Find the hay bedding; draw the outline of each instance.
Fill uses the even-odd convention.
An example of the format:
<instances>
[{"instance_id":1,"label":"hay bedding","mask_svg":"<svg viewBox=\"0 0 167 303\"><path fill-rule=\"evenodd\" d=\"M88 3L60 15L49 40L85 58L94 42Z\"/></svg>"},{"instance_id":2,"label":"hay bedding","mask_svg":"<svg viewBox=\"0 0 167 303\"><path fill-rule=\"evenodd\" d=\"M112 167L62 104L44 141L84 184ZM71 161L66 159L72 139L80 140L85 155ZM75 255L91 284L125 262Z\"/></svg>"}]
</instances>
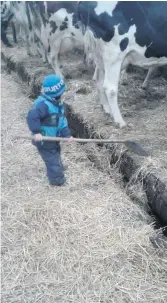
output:
<instances>
[{"instance_id":1,"label":"hay bedding","mask_svg":"<svg viewBox=\"0 0 167 303\"><path fill-rule=\"evenodd\" d=\"M156 77L150 80L149 92L144 92L141 87L144 77L145 72L138 70L132 72L128 74L126 85L122 85L122 79L120 80L119 93L118 99L121 111L125 119L128 123L128 127L121 130L115 127L108 116L103 111L99 102L97 90L95 84L92 80L93 72L91 66L88 70L83 64L83 57L78 54L69 54L60 58L63 65L63 72L67 79L68 90L65 96L65 100L72 108L75 114L79 116L82 121L94 129L95 133L106 138L110 137L124 139L131 137L140 142L152 156L146 159L132 154L132 156L139 165L145 174L153 172L158 177L167 185L167 142L166 138L167 122L166 116L167 106L166 98L167 94L167 89L166 80L161 77ZM35 74L35 82L39 88L44 75L48 73L53 72L52 69L43 64L40 59L27 57L25 49L21 47L16 47L16 51L13 55L13 50L8 50L8 53L16 62L23 61L24 66L31 76L32 81ZM122 153L122 145L119 152ZM120 144L117 150L119 151Z\"/></svg>"},{"instance_id":2,"label":"hay bedding","mask_svg":"<svg viewBox=\"0 0 167 303\"><path fill-rule=\"evenodd\" d=\"M2 74L2 88L2 292L2 302L42 302L46 303L59 302L87 302L91 303L96 302L120 302L166 302L167 296L166 280L167 274L167 259L164 239L160 242L161 246L154 248L149 238L156 239L157 235L151 226L149 215L132 203L124 191L106 174L95 169L87 158L83 147L75 144L63 146L63 160L69 164L70 168L67 174L69 185L63 188L53 188L48 185L44 170L44 166L30 142L17 141L12 138L16 135L28 133L24 118L32 102L22 92L20 86L14 80L13 75Z\"/></svg>"},{"instance_id":3,"label":"hay bedding","mask_svg":"<svg viewBox=\"0 0 167 303\"><path fill-rule=\"evenodd\" d=\"M82 120L87 124L94 129L96 133L105 138L110 137L124 139L132 138L140 142L151 155L148 159L138 157L134 154L135 161L138 162L144 171L154 172L162 180L167 184L167 138L166 140L167 122L166 114L167 110L167 81L161 77L151 79L148 92L143 91L141 87L144 80L144 76L145 72L137 71L128 74L126 85L122 85L122 77L120 80L118 99L121 112L128 124L127 128L121 130L116 128L112 123L110 117L107 116L102 109L100 104L97 90L95 84L91 79L90 75L79 77L78 81L68 80L68 87L69 89L66 96L67 102L69 104L73 107L75 113L79 113ZM77 63L70 58L66 57L64 60L64 68L65 74L67 68L70 70L76 69L77 64L80 65L80 58ZM81 87L86 89L86 93L77 93Z\"/></svg>"}]
</instances>

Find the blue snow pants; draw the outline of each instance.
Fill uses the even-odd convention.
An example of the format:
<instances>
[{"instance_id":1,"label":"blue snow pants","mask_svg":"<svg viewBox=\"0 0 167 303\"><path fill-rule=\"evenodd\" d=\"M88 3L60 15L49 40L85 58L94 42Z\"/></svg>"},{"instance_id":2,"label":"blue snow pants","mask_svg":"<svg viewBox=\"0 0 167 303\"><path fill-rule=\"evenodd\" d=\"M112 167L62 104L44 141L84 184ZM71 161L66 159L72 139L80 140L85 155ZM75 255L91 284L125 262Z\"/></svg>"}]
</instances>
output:
<instances>
[{"instance_id":1,"label":"blue snow pants","mask_svg":"<svg viewBox=\"0 0 167 303\"><path fill-rule=\"evenodd\" d=\"M39 147L37 147L39 153L45 163L47 171L47 176L51 185L62 185L66 182L63 169L63 164L62 164L60 155L61 153L61 149L59 144L57 144L55 148L51 149L47 149Z\"/></svg>"}]
</instances>

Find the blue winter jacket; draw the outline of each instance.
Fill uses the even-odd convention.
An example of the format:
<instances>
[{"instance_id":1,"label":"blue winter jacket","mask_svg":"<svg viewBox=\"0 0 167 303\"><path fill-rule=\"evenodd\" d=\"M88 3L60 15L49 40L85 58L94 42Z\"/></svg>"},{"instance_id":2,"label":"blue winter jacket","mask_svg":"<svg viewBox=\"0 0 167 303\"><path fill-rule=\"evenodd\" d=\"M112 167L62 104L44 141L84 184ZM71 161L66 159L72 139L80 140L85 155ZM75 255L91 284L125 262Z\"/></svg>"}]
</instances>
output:
<instances>
[{"instance_id":1,"label":"blue winter jacket","mask_svg":"<svg viewBox=\"0 0 167 303\"><path fill-rule=\"evenodd\" d=\"M68 123L66 118L64 114L64 105L60 105L58 106L52 102L48 100L43 96L39 96L34 102L34 104L33 108L29 110L27 117L27 123L30 130L33 134L40 133L44 136L69 137L70 137L70 131L68 127ZM45 141L38 143L33 142L33 144L37 145L38 147L45 148L54 148L57 144L56 142L52 142Z\"/></svg>"}]
</instances>

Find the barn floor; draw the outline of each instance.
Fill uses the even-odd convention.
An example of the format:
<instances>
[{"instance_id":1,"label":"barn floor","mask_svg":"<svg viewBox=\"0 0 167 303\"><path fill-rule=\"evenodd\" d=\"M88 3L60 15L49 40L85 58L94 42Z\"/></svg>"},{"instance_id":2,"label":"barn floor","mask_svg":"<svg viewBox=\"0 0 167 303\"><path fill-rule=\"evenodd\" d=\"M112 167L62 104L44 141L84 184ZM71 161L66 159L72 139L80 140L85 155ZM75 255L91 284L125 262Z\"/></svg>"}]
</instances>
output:
<instances>
[{"instance_id":1,"label":"barn floor","mask_svg":"<svg viewBox=\"0 0 167 303\"><path fill-rule=\"evenodd\" d=\"M165 240L151 226L152 219L147 212L144 196L141 200L142 206L131 201L122 185L120 176L116 171L112 170L112 176L95 168L87 156L87 147L77 144L63 145L63 159L70 167L67 172L68 186L61 188L52 188L47 183L44 166L34 148L29 141L16 140L13 136L27 134L28 130L25 121L25 116L32 103L28 96L28 92L19 81L14 73L7 74L2 65L1 91L2 109L2 277L2 302L14 303L31 302L49 303L56 302L84 302L102 302L127 303L136 302L163 303L167 300L166 279L167 274ZM92 115L90 106L88 117L94 117L96 111L104 118L97 101ZM86 95L82 108L82 114L86 111L86 98L93 103L92 96ZM68 81L68 87L79 88L79 83ZM78 106L85 97L78 95ZM86 78L84 84L88 83L87 77Z\"/></svg>"},{"instance_id":2,"label":"barn floor","mask_svg":"<svg viewBox=\"0 0 167 303\"><path fill-rule=\"evenodd\" d=\"M128 74L128 81L122 85L122 78L120 81L118 98L121 111L128 126L124 129L118 129L114 124L109 116L105 114L98 99L98 93L94 81L92 80L93 70L86 68L83 63L81 54L70 54L70 56L62 58L63 72L67 79L68 90L65 96L65 102L73 108L75 113L79 115L83 122L94 128L95 132L105 138L113 137L122 139L131 138L142 144L142 146L152 155L146 160L139 157L136 158L140 165L149 166L154 171L160 175L161 179L167 183L167 139L166 135L167 129L167 100L167 81L160 76L152 78L147 93L141 88L146 72L139 70L134 71ZM39 84L45 74L53 72L47 65L42 63L41 60L34 58L27 58L24 48L15 48L14 55L12 49L7 50L12 56L12 60L17 60L25 62L26 67L32 77L32 81L35 74L37 75L36 80Z\"/></svg>"},{"instance_id":3,"label":"barn floor","mask_svg":"<svg viewBox=\"0 0 167 303\"><path fill-rule=\"evenodd\" d=\"M76 117L88 132L89 137L97 137L119 139L134 139L139 143L150 153L150 157L140 157L132 152L123 145L114 145L109 162L117 164L123 176L130 182L135 182L142 179L146 192L148 202L153 212L159 215L161 220L166 224L167 222L165 213L167 205L167 141L166 137L167 123L167 119L165 113L167 108L166 95L166 80L161 77L156 77L151 80L148 92L144 92L141 87L144 77L144 72L138 69L131 71L128 75L128 82L123 86L121 78L119 89L119 102L123 115L126 115L125 119L128 123L128 127L124 129L118 129L107 115L103 111L99 102L97 90L95 84L92 80L93 73L92 68L86 68L83 63L81 54L70 54L61 58L63 66L63 72L66 78L68 90L64 95L65 102L72 109L72 116L68 116L73 123ZM26 94L32 96L33 95L32 101L40 91L41 83L44 76L54 71L46 64L43 64L40 58L31 58L26 55L25 48L20 46L13 49L7 49L3 46L1 52L9 70L15 70L18 74L28 87L26 85ZM75 128L77 131L79 126L77 122ZM84 133L80 132L79 135L84 137ZM106 165L101 169L107 170ZM116 154L116 158L112 153Z\"/></svg>"}]
</instances>

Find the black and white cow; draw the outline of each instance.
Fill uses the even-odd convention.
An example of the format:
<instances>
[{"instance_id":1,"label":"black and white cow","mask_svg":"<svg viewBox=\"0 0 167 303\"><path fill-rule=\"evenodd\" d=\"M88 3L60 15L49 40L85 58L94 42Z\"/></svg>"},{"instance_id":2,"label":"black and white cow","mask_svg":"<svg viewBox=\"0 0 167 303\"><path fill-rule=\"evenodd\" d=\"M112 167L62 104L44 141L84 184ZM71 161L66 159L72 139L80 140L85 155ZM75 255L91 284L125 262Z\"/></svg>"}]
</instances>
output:
<instances>
[{"instance_id":1,"label":"black and white cow","mask_svg":"<svg viewBox=\"0 0 167 303\"><path fill-rule=\"evenodd\" d=\"M59 67L58 57L60 53L68 51L72 49L77 48L83 49L84 43L83 35L79 28L75 15L77 7L77 2L73 1L45 1L38 1L34 2L29 0L29 5L31 13L36 15L36 19L38 18L40 21L40 39L44 48L48 60L56 73L62 76Z\"/></svg>"},{"instance_id":2,"label":"black and white cow","mask_svg":"<svg viewBox=\"0 0 167 303\"><path fill-rule=\"evenodd\" d=\"M97 70L95 76L101 97L101 101L105 111L110 114L121 127L125 126L125 122L122 117L118 105L117 97L118 93L118 86L121 69L125 69L130 64L142 67L148 69L152 69L167 64L167 2L163 2L159 1L155 2L147 1L140 2L136 1L132 2L95 2L97 1L85 2L79 2L78 19L82 25L85 38L85 44L88 50L91 50Z\"/></svg>"},{"instance_id":3,"label":"black and white cow","mask_svg":"<svg viewBox=\"0 0 167 303\"><path fill-rule=\"evenodd\" d=\"M73 17L76 11L77 7L77 2L73 1L66 1L62 2L54 1L10 1L10 7L11 11L14 15L14 19L17 33L19 34L26 43L27 53L29 55L34 55L38 53L42 56L44 63L47 59L51 65L54 69L55 73L61 75L61 72L59 66L58 57L60 53L66 52L75 48L79 48L83 51L83 45L84 41L82 33Z\"/></svg>"}]
</instances>

